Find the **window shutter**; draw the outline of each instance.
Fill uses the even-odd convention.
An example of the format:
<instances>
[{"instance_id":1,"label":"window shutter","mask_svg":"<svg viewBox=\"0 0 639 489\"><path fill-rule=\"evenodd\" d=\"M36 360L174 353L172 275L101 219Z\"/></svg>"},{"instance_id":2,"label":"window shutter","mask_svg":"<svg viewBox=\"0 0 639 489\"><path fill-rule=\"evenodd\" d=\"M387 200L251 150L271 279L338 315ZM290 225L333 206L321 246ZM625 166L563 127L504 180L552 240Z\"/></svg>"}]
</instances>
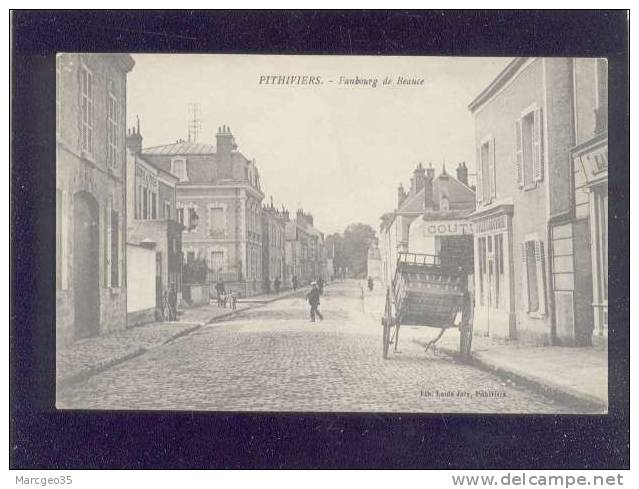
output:
<instances>
[{"instance_id":1,"label":"window shutter","mask_svg":"<svg viewBox=\"0 0 639 489\"><path fill-rule=\"evenodd\" d=\"M526 241L521 243L521 283L522 299L523 309L526 313L530 311L529 302L528 283L527 260L526 245Z\"/></svg>"},{"instance_id":2,"label":"window shutter","mask_svg":"<svg viewBox=\"0 0 639 489\"><path fill-rule=\"evenodd\" d=\"M489 142L489 169L490 189L490 193L489 197L492 199L496 199L496 185L495 150L495 141L493 137Z\"/></svg>"},{"instance_id":3,"label":"window shutter","mask_svg":"<svg viewBox=\"0 0 639 489\"><path fill-rule=\"evenodd\" d=\"M523 145L522 138L522 128L521 119L515 120L515 139L516 143L515 156L517 175L517 181L520 188L524 186L523 169L523 154L522 149Z\"/></svg>"},{"instance_id":4,"label":"window shutter","mask_svg":"<svg viewBox=\"0 0 639 489\"><path fill-rule=\"evenodd\" d=\"M482 180L482 174L481 149L481 145L477 149L477 157L476 161L477 171L477 175L476 200L479 204L483 201Z\"/></svg>"},{"instance_id":5,"label":"window shutter","mask_svg":"<svg viewBox=\"0 0 639 489\"><path fill-rule=\"evenodd\" d=\"M538 280L539 311L540 314L546 314L546 302L545 279L545 269L544 246L543 241L535 241L535 256Z\"/></svg>"},{"instance_id":6,"label":"window shutter","mask_svg":"<svg viewBox=\"0 0 639 489\"><path fill-rule=\"evenodd\" d=\"M535 109L534 113L533 138L533 160L534 180L538 182L542 181L544 176L543 173L544 169L543 152L543 137L542 128L541 109Z\"/></svg>"}]
</instances>

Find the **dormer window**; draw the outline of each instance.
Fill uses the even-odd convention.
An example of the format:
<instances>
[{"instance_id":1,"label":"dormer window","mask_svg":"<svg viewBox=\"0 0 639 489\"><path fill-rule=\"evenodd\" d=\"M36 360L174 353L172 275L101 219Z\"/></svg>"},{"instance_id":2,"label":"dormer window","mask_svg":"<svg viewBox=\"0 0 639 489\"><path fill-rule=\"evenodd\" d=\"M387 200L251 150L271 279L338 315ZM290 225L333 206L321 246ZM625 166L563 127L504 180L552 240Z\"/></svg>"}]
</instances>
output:
<instances>
[{"instance_id":1,"label":"dormer window","mask_svg":"<svg viewBox=\"0 0 639 489\"><path fill-rule=\"evenodd\" d=\"M171 173L177 177L178 177L180 182L188 181L188 177L186 167L186 160L183 158L176 158L171 160Z\"/></svg>"}]
</instances>

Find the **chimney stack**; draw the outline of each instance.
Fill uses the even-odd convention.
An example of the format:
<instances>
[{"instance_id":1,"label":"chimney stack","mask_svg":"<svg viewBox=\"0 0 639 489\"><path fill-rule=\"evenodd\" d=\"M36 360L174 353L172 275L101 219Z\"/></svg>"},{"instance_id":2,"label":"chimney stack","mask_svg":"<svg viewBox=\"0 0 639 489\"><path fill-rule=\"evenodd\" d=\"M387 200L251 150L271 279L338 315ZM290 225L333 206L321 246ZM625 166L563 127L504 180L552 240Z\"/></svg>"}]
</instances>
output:
<instances>
[{"instance_id":1,"label":"chimney stack","mask_svg":"<svg viewBox=\"0 0 639 489\"><path fill-rule=\"evenodd\" d=\"M233 171L232 156L232 152L237 149L237 145L231 132L230 127L224 125L219 127L216 136L216 153L219 171L219 177L225 179L230 179L234 178Z\"/></svg>"},{"instance_id":2,"label":"chimney stack","mask_svg":"<svg viewBox=\"0 0 639 489\"><path fill-rule=\"evenodd\" d=\"M461 162L457 168L456 170L457 176L457 180L464 184L464 185L468 186L468 170L465 162Z\"/></svg>"},{"instance_id":3,"label":"chimney stack","mask_svg":"<svg viewBox=\"0 0 639 489\"><path fill-rule=\"evenodd\" d=\"M126 147L133 155L141 153L142 147L142 143L143 139L140 130L140 121L138 116L137 118L137 128L135 126L127 131L126 142Z\"/></svg>"},{"instance_id":4,"label":"chimney stack","mask_svg":"<svg viewBox=\"0 0 639 489\"><path fill-rule=\"evenodd\" d=\"M421 162L420 162L414 171L415 191L416 193L420 191L424 186L426 178L425 175L425 170Z\"/></svg>"},{"instance_id":5,"label":"chimney stack","mask_svg":"<svg viewBox=\"0 0 639 489\"><path fill-rule=\"evenodd\" d=\"M434 170L429 163L429 167L426 171L426 177L424 183L424 206L426 210L430 210L434 209L433 194L433 190Z\"/></svg>"},{"instance_id":6,"label":"chimney stack","mask_svg":"<svg viewBox=\"0 0 639 489\"><path fill-rule=\"evenodd\" d=\"M407 196L403 186L400 182L400 184L397 189L398 201L397 208L401 207Z\"/></svg>"}]
</instances>

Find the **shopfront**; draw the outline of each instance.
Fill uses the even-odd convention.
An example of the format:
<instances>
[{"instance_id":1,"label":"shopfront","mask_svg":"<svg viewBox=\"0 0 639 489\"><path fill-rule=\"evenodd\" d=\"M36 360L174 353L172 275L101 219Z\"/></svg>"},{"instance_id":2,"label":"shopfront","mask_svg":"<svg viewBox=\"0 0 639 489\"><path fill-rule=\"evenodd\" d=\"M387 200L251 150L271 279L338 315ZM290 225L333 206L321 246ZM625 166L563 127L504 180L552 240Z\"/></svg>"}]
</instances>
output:
<instances>
[{"instance_id":1,"label":"shopfront","mask_svg":"<svg viewBox=\"0 0 639 489\"><path fill-rule=\"evenodd\" d=\"M512 221L513 205L503 205L476 212L470 216L473 227L474 242L475 298L474 330L476 334L498 338L511 339L515 337L514 291L512 257Z\"/></svg>"}]
</instances>

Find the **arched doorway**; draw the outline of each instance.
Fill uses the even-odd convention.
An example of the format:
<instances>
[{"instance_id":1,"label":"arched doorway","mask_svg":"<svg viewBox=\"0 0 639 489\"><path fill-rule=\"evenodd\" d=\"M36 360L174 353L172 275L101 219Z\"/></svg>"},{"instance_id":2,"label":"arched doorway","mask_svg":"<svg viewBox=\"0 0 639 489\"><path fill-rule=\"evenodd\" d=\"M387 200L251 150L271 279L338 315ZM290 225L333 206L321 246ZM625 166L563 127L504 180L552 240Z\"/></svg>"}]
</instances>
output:
<instances>
[{"instance_id":1,"label":"arched doorway","mask_svg":"<svg viewBox=\"0 0 639 489\"><path fill-rule=\"evenodd\" d=\"M99 205L93 196L86 192L78 192L74 197L73 270L74 304L74 337L80 338L98 335L100 311L99 298Z\"/></svg>"}]
</instances>

